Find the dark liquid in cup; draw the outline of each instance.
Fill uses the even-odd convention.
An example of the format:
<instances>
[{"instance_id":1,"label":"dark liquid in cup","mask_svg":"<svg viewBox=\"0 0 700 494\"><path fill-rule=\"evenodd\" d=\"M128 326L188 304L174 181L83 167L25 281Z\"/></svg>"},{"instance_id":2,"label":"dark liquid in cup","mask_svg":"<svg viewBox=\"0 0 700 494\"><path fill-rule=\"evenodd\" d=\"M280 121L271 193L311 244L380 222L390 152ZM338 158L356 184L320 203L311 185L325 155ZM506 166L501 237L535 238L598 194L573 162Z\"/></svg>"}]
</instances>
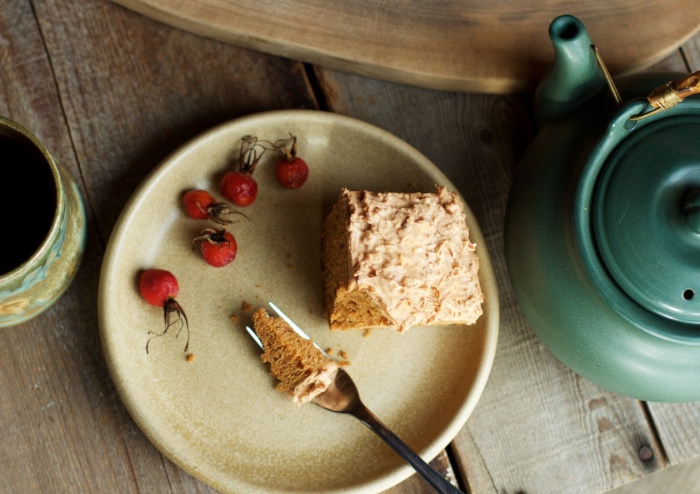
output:
<instances>
[{"instance_id":1,"label":"dark liquid in cup","mask_svg":"<svg viewBox=\"0 0 700 494\"><path fill-rule=\"evenodd\" d=\"M19 266L36 252L49 232L56 210L56 186L52 172L42 154L20 136L8 135L0 131L0 276Z\"/></svg>"}]
</instances>

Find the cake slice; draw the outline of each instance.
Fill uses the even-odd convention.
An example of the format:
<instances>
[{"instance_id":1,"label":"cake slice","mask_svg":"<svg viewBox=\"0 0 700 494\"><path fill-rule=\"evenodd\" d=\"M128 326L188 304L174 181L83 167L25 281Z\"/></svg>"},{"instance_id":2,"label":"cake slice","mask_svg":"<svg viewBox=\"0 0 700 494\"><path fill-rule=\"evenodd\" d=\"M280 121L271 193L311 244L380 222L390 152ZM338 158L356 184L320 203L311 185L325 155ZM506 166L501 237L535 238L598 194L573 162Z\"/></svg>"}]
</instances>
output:
<instances>
[{"instance_id":1,"label":"cake slice","mask_svg":"<svg viewBox=\"0 0 700 494\"><path fill-rule=\"evenodd\" d=\"M333 375L338 367L336 363L325 357L319 349L315 347L312 341L302 338L284 321L277 317L270 317L263 308L259 308L253 315L254 330L263 344L264 351L261 355L262 361L270 364L270 373L279 380L277 389L291 395L294 402L300 404L308 402L327 389L332 380Z\"/></svg>"},{"instance_id":2,"label":"cake slice","mask_svg":"<svg viewBox=\"0 0 700 494\"><path fill-rule=\"evenodd\" d=\"M445 187L436 187L436 193L379 193L344 189L324 224L322 233L323 253L324 302L331 329L360 329L391 328L401 332L413 326L426 325L473 324L482 313L483 294L478 279L479 264L474 244L470 241L463 208L457 195L447 191Z\"/></svg>"}]
</instances>

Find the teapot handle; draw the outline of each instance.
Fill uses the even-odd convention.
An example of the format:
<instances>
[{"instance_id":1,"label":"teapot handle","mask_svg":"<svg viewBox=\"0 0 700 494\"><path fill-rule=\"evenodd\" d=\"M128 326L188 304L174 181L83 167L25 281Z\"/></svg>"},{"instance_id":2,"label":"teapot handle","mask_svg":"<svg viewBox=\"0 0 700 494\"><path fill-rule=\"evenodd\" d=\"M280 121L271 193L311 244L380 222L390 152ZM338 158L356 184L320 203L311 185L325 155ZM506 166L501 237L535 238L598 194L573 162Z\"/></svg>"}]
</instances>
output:
<instances>
[{"instance_id":1,"label":"teapot handle","mask_svg":"<svg viewBox=\"0 0 700 494\"><path fill-rule=\"evenodd\" d=\"M674 90L677 91L680 97L684 98L691 95L700 93L700 71L696 71L688 76L672 83L671 84Z\"/></svg>"},{"instance_id":2,"label":"teapot handle","mask_svg":"<svg viewBox=\"0 0 700 494\"><path fill-rule=\"evenodd\" d=\"M672 81L662 86L656 88L647 96L647 100L652 110L630 118L630 120L640 120L658 112L674 107L688 97L692 95L700 93L700 71L698 71L676 81Z\"/></svg>"}]
</instances>

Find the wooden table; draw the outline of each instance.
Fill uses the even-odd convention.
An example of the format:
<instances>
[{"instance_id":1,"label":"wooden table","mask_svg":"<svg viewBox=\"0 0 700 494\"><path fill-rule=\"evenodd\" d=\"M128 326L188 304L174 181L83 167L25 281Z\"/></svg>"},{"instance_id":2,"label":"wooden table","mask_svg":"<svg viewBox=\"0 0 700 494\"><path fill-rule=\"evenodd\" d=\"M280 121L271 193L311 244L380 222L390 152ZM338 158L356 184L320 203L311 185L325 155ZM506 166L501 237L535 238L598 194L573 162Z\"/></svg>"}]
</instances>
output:
<instances>
[{"instance_id":1,"label":"wooden table","mask_svg":"<svg viewBox=\"0 0 700 494\"><path fill-rule=\"evenodd\" d=\"M544 349L521 315L509 286L502 249L504 208L514 169L534 133L530 95L482 95L432 91L349 75L237 48L165 26L105 0L4 0L0 9L0 113L34 130L81 185L88 213L87 252L77 279L58 304L32 322L0 331L0 427L4 436L0 452L0 492L174 492L214 492L163 457L135 426L116 394L101 353L96 312L97 285L104 248L120 210L144 176L178 145L219 123L254 112L285 108L321 109L353 116L384 128L406 140L436 162L460 190L476 214L493 257L501 298L501 331L496 359L486 391L469 421L450 446L433 463L473 493L600 493L700 455L700 403L680 404L645 403L615 395L573 374ZM666 70L700 69L700 34L660 64ZM415 476L391 490L396 493L429 492L428 485Z\"/></svg>"}]
</instances>

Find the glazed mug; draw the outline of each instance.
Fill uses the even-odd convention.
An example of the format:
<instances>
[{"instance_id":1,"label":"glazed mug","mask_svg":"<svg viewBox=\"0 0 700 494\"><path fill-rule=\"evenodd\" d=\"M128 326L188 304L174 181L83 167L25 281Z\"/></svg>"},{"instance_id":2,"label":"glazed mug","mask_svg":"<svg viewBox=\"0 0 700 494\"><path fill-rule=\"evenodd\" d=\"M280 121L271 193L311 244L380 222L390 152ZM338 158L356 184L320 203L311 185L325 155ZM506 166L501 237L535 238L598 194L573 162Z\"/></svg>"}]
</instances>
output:
<instances>
[{"instance_id":1,"label":"glazed mug","mask_svg":"<svg viewBox=\"0 0 700 494\"><path fill-rule=\"evenodd\" d=\"M63 294L74 278L82 258L86 233L84 206L76 184L66 171L57 164L45 146L30 131L13 121L0 117L0 214L2 229L0 244L0 327L13 326L29 320L47 309Z\"/></svg>"}]
</instances>

